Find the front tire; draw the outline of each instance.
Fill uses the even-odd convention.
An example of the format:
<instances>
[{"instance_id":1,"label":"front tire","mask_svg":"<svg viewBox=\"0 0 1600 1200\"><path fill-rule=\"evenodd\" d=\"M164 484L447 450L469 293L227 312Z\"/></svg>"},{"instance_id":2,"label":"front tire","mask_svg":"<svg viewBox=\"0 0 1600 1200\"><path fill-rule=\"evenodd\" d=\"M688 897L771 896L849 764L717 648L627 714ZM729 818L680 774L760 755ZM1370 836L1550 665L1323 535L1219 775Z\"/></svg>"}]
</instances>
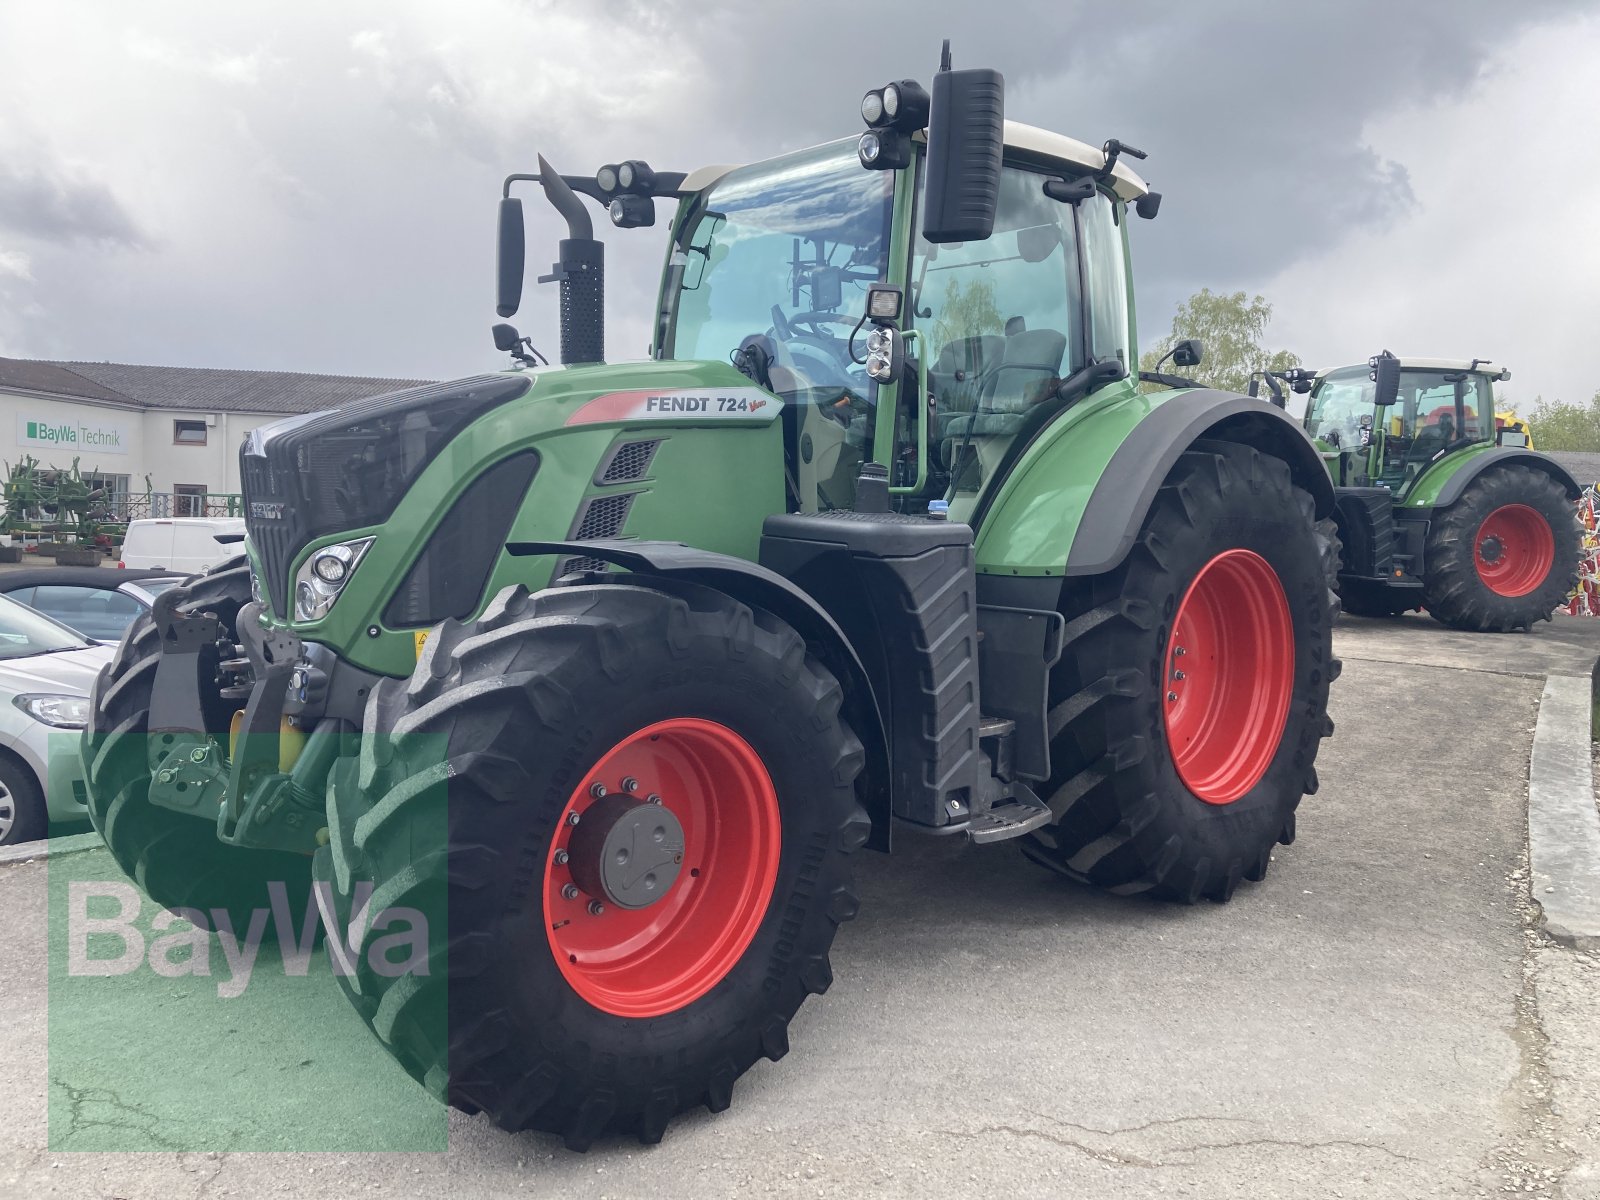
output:
<instances>
[{"instance_id":1,"label":"front tire","mask_svg":"<svg viewBox=\"0 0 1600 1200\"><path fill-rule=\"evenodd\" d=\"M476 623L447 623L432 635L410 681L383 682L371 695L361 767L334 773L329 845L317 858L336 929L359 917L348 946L347 996L400 1063L439 1097L469 1112L485 1111L502 1129L556 1132L581 1151L605 1133L628 1132L654 1143L675 1114L698 1105L725 1110L736 1079L761 1058L786 1054L788 1024L807 995L826 991L832 978L828 955L838 925L856 913L846 856L863 844L870 824L853 791L864 751L839 716L843 690L789 625L710 590L621 584L503 592ZM428 974L394 978L369 959L379 905L430 913ZM614 865L617 847L682 846L681 862L657 856L638 874Z\"/></svg>"},{"instance_id":2,"label":"front tire","mask_svg":"<svg viewBox=\"0 0 1600 1200\"><path fill-rule=\"evenodd\" d=\"M1046 794L1054 819L1024 847L1031 858L1071 877L1120 894L1142 893L1182 902L1229 900L1241 879L1264 879L1275 843L1294 839L1294 812L1302 796L1318 789L1314 763L1321 739L1333 732L1327 711L1329 685L1339 672L1330 637L1339 602L1329 583L1339 554L1330 521L1315 522L1312 497L1292 484L1286 463L1241 445L1207 442L1184 454L1158 493L1135 545L1118 569L1064 590L1067 648L1050 681L1053 775Z\"/></svg>"},{"instance_id":3,"label":"front tire","mask_svg":"<svg viewBox=\"0 0 1600 1200\"><path fill-rule=\"evenodd\" d=\"M281 852L231 847L218 840L215 821L158 807L147 800L151 774L147 755L149 707L161 648L159 634L149 614L140 615L128 628L111 663L102 670L91 693L90 714L82 745L89 815L119 867L157 903L170 910L192 910L213 923L216 910L225 912L236 934L243 937L255 912L271 910L273 884L282 884L297 937L310 895L310 858ZM179 610L186 613L213 612L231 635L240 608L250 600L249 568L241 555L184 581L190 594ZM267 922L266 938L279 933L276 921Z\"/></svg>"},{"instance_id":4,"label":"front tire","mask_svg":"<svg viewBox=\"0 0 1600 1200\"><path fill-rule=\"evenodd\" d=\"M1429 613L1447 626L1468 631L1528 631L1537 620L1549 620L1577 583L1581 534L1574 506L1559 483L1550 474L1521 465L1488 468L1469 485L1458 500L1434 518L1428 536L1424 599Z\"/></svg>"}]
</instances>

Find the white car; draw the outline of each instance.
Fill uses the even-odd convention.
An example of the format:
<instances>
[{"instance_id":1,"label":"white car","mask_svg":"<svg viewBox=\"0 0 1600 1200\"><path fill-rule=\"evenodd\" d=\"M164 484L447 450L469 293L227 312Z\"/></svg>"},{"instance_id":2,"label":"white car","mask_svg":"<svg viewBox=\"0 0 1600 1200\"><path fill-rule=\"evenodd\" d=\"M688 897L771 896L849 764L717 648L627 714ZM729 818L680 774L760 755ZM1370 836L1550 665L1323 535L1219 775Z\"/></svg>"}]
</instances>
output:
<instances>
[{"instance_id":1,"label":"white car","mask_svg":"<svg viewBox=\"0 0 1600 1200\"><path fill-rule=\"evenodd\" d=\"M117 566L129 568L160 568L184 575L197 573L238 554L245 529L244 518L214 517L139 519L128 523ZM227 538L227 542L218 542L218 537Z\"/></svg>"},{"instance_id":2,"label":"white car","mask_svg":"<svg viewBox=\"0 0 1600 1200\"><path fill-rule=\"evenodd\" d=\"M45 838L50 823L88 819L79 736L88 716L90 690L102 667L112 659L116 648L99 644L7 597L0 596L0 846Z\"/></svg>"}]
</instances>

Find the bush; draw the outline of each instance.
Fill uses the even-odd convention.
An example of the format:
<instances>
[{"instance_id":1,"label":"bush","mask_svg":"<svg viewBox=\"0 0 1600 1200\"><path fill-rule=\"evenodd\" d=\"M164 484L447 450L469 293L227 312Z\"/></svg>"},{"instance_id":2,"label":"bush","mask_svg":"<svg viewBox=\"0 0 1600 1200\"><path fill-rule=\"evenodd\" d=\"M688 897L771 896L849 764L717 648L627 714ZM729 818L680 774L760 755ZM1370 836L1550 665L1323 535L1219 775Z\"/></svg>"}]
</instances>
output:
<instances>
[{"instance_id":1,"label":"bush","mask_svg":"<svg viewBox=\"0 0 1600 1200\"><path fill-rule=\"evenodd\" d=\"M1600 390L1585 404L1556 401L1546 402L1539 400L1528 419L1536 447L1541 450L1600 452Z\"/></svg>"}]
</instances>

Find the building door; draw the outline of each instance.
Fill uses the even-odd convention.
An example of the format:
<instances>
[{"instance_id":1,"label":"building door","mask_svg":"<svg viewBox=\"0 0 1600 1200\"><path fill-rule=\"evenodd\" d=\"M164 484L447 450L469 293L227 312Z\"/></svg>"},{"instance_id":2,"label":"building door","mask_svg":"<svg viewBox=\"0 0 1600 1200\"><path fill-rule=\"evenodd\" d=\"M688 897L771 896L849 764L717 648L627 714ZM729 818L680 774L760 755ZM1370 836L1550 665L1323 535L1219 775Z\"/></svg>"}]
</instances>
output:
<instances>
[{"instance_id":1,"label":"building door","mask_svg":"<svg viewBox=\"0 0 1600 1200\"><path fill-rule=\"evenodd\" d=\"M209 490L206 484L173 484L173 516L178 517L197 517L204 516L204 498Z\"/></svg>"}]
</instances>

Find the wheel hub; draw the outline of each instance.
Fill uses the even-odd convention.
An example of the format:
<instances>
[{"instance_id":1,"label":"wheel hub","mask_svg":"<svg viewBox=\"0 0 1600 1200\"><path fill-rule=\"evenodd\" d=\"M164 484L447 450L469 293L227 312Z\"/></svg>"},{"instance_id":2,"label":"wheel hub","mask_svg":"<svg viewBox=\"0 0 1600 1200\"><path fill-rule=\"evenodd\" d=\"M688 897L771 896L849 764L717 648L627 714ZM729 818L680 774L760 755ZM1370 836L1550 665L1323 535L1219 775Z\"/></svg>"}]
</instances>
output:
<instances>
[{"instance_id":1,"label":"wheel hub","mask_svg":"<svg viewBox=\"0 0 1600 1200\"><path fill-rule=\"evenodd\" d=\"M689 717L661 720L636 731L600 756L579 783L557 821L541 886L546 930L556 965L576 993L599 1010L624 1018L652 1018L683 1008L716 987L745 953L768 915L782 851L781 820L775 785L758 752L733 729L713 721Z\"/></svg>"},{"instance_id":2,"label":"wheel hub","mask_svg":"<svg viewBox=\"0 0 1600 1200\"><path fill-rule=\"evenodd\" d=\"M1494 535L1484 539L1479 546L1479 556L1487 564L1492 564L1498 562L1502 555L1503 549L1500 539Z\"/></svg>"},{"instance_id":3,"label":"wheel hub","mask_svg":"<svg viewBox=\"0 0 1600 1200\"><path fill-rule=\"evenodd\" d=\"M683 828L677 817L662 804L644 802L626 794L613 793L599 799L583 813L581 822L574 828L568 848L570 869L575 886L596 900L630 910L643 910L663 899L676 882L683 863L685 840Z\"/></svg>"}]
</instances>

